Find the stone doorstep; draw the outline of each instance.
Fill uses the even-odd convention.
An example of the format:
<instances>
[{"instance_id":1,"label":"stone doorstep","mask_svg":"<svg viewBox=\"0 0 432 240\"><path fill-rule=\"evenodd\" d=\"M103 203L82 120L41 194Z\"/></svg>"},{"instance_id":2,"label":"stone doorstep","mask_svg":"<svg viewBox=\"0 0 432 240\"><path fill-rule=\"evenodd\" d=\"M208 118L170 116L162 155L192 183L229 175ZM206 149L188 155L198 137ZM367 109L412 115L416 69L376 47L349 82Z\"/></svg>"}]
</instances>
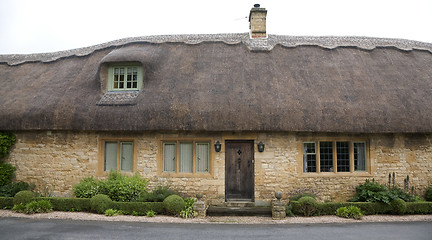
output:
<instances>
[{"instance_id":1,"label":"stone doorstep","mask_svg":"<svg viewBox=\"0 0 432 240\"><path fill-rule=\"evenodd\" d=\"M221 205L213 206L208 206L206 215L209 216L272 216L271 206L255 206L255 203L250 201L229 201Z\"/></svg>"}]
</instances>

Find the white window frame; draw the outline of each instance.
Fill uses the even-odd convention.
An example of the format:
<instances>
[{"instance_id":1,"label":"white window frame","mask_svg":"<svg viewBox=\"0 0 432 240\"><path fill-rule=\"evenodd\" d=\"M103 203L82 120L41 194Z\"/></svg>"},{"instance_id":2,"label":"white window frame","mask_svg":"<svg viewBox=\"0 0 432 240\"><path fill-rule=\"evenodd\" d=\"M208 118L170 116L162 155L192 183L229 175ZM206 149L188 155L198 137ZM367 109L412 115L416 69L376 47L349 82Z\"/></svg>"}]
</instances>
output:
<instances>
[{"instance_id":1,"label":"white window frame","mask_svg":"<svg viewBox=\"0 0 432 240\"><path fill-rule=\"evenodd\" d=\"M138 64L117 64L113 65L110 65L108 69L108 91L138 91L142 89L143 79L143 71L142 67ZM137 68L137 86L136 88L132 87L131 88L127 88L127 69L129 68ZM118 88L120 87L115 88L114 83L114 72L116 68L124 68L124 72L123 77L124 75L124 81L123 81L126 86L122 87L124 88Z\"/></svg>"}]
</instances>

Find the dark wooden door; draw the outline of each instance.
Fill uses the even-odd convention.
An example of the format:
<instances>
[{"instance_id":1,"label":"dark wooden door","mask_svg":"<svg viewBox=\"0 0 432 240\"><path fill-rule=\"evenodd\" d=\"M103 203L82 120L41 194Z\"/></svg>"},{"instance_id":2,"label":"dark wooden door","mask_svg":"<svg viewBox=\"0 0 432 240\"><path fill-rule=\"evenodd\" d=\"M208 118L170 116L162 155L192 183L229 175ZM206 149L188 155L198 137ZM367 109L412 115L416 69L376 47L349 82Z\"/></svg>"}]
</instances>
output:
<instances>
[{"instance_id":1,"label":"dark wooden door","mask_svg":"<svg viewBox=\"0 0 432 240\"><path fill-rule=\"evenodd\" d=\"M226 160L225 173L225 195L227 201L234 200L240 200L253 201L254 195L254 141L225 141L225 156Z\"/></svg>"}]
</instances>

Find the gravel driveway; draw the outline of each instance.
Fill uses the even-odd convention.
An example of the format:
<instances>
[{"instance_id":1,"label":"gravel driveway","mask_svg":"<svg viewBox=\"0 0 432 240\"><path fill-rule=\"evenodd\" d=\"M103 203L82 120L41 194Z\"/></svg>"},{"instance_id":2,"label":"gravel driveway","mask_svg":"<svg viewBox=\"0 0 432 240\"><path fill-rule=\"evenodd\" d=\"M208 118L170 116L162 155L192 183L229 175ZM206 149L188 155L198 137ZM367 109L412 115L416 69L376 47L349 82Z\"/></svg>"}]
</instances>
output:
<instances>
[{"instance_id":1,"label":"gravel driveway","mask_svg":"<svg viewBox=\"0 0 432 240\"><path fill-rule=\"evenodd\" d=\"M360 220L347 219L334 216L304 217L289 217L283 220L274 220L270 217L239 217L235 216L219 217L207 217L203 219L196 218L190 219L185 219L177 217L166 216L160 215L153 217L122 215L109 217L104 215L82 212L60 212L56 211L49 213L37 214L29 215L20 213L16 213L9 210L0 210L0 217L16 217L36 219L63 219L84 220L107 221L145 222L166 223L217 223L234 224L238 223L245 224L259 224L263 223L270 224L310 223L341 223L364 222L393 222L416 221L432 221L432 215L404 215L400 216L390 215L371 215L365 216Z\"/></svg>"}]
</instances>

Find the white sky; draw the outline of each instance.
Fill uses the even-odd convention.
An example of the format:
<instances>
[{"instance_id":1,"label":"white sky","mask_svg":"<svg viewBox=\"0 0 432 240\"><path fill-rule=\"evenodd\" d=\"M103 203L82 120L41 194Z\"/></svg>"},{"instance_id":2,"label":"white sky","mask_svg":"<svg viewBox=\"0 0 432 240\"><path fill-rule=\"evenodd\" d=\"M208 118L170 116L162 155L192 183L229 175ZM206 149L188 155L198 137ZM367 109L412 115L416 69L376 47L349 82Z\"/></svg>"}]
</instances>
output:
<instances>
[{"instance_id":1,"label":"white sky","mask_svg":"<svg viewBox=\"0 0 432 240\"><path fill-rule=\"evenodd\" d=\"M89 46L127 37L173 34L228 33L241 33L248 32L248 16L250 10L256 2L268 10L267 19L267 33L272 34L300 36L310 35L315 36L364 36L409 39L432 43L432 0L288 0L218 0L212 1L200 0L143 0L139 1L123 0L0 0L0 54L50 52Z\"/></svg>"}]
</instances>

